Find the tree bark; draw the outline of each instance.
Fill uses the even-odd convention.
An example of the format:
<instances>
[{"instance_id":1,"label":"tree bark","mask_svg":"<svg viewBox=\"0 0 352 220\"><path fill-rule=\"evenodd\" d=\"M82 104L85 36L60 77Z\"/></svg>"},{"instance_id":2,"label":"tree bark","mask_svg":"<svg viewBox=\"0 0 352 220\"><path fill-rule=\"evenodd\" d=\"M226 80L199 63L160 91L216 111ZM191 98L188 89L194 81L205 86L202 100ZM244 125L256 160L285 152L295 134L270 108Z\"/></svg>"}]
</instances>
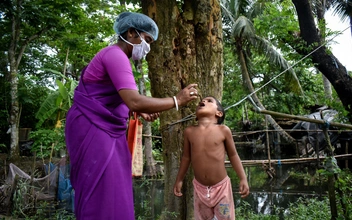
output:
<instances>
[{"instance_id":1,"label":"tree bark","mask_svg":"<svg viewBox=\"0 0 352 220\"><path fill-rule=\"evenodd\" d=\"M317 28L315 24L314 19L309 1L301 0L291 0L295 6L297 13L300 29L300 35L302 39L306 42L306 50L297 51L303 55L306 55L316 49L316 51L310 55L311 58L315 66L330 82L334 88L338 95L344 107L348 112L349 121L352 123L352 77L348 74L346 69L338 60L334 55L327 51L325 46L323 46L317 49L320 45L322 45L322 41Z\"/></svg>"},{"instance_id":2,"label":"tree bark","mask_svg":"<svg viewBox=\"0 0 352 220\"><path fill-rule=\"evenodd\" d=\"M20 41L21 33L22 29L21 28L22 20L21 22L22 7L23 9L22 1L15 1L13 8L17 9L9 14L11 22L11 40L9 44L8 52L8 56L10 67L10 81L11 87L10 91L11 97L11 103L10 118L9 120L11 136L10 141L10 157L15 158L19 156L19 133L20 111L20 106L18 98L18 68L25 50L29 43L34 40L38 38L45 32L49 29L45 28L40 29L34 34L28 37L22 41Z\"/></svg>"},{"instance_id":3,"label":"tree bark","mask_svg":"<svg viewBox=\"0 0 352 220\"><path fill-rule=\"evenodd\" d=\"M318 20L318 22L320 25L320 36L321 36L323 41L325 42L326 30L325 10L326 6L325 1L327 0L321 0L319 3L318 1L316 5L315 3L315 9ZM330 81L322 74L321 74L323 82L325 96L327 100L332 100L332 90Z\"/></svg>"},{"instance_id":4,"label":"tree bark","mask_svg":"<svg viewBox=\"0 0 352 220\"><path fill-rule=\"evenodd\" d=\"M196 0L180 2L175 0L167 0L159 1L147 0L142 2L142 6L143 12L155 20L159 27L160 34L158 40L151 45L151 51L147 57L149 69L149 76L151 80L152 95L156 97L171 97L177 94L178 91L191 83L197 83L199 93L203 95L212 95L221 100L222 92L223 69L222 50L223 46L221 16L220 4L218 0ZM193 175L190 168L184 181L182 198L176 198L173 194L173 185L178 172L183 145L183 131L186 126L190 125L193 121L171 124L193 113L197 102L193 102L184 107L181 107L178 112L174 109L162 113L160 119L164 160L165 180L164 200L166 209L162 216L162 219L176 219L167 214L172 213L177 213L177 219L193 219L193 195L193 187L192 183Z\"/></svg>"},{"instance_id":5,"label":"tree bark","mask_svg":"<svg viewBox=\"0 0 352 220\"><path fill-rule=\"evenodd\" d=\"M10 44L8 50L8 57L10 65L10 81L11 87L10 91L11 97L11 103L10 118L9 120L11 136L10 139L10 157L15 158L19 156L19 116L20 108L19 110L18 91L18 77L17 73L18 67L16 56L16 50L19 39L20 32L19 17L14 14L11 14L12 18L12 36Z\"/></svg>"}]
</instances>

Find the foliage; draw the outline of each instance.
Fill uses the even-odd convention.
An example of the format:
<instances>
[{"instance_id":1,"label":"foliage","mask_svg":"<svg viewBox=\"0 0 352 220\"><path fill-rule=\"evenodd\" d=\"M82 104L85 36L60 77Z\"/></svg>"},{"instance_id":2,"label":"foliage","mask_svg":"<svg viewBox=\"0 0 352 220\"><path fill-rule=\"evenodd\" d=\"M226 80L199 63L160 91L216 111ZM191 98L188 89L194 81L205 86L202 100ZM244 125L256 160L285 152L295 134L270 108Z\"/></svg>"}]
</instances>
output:
<instances>
[{"instance_id":1,"label":"foliage","mask_svg":"<svg viewBox=\"0 0 352 220\"><path fill-rule=\"evenodd\" d=\"M19 75L19 82L18 95L21 105L21 117L19 127L22 128L34 128L38 120L34 116L35 112L37 112L42 102L49 92L49 88L37 83L37 79L35 76L31 76L27 75L25 76ZM1 89L0 102L4 104L0 107L0 142L9 147L10 136L7 132L9 125L10 99L9 84L4 78L0 76L0 85ZM0 149L0 152L6 152L4 147L4 149Z\"/></svg>"},{"instance_id":2,"label":"foliage","mask_svg":"<svg viewBox=\"0 0 352 220\"><path fill-rule=\"evenodd\" d=\"M9 128L9 119L10 99L10 95L9 91L10 89L9 84L6 80L5 78L0 76L0 103L2 103L1 107L0 108L0 143L6 145L5 147L0 149L0 152L7 152L7 148L6 146L9 146L10 140L10 136L7 132Z\"/></svg>"},{"instance_id":3,"label":"foliage","mask_svg":"<svg viewBox=\"0 0 352 220\"><path fill-rule=\"evenodd\" d=\"M30 179L18 179L17 186L13 196L13 200L12 217L31 220L44 220L48 219L67 220L74 220L75 218L74 214L62 209L56 209L56 201L37 201L34 192L33 194L34 187L30 183Z\"/></svg>"},{"instance_id":4,"label":"foliage","mask_svg":"<svg viewBox=\"0 0 352 220\"><path fill-rule=\"evenodd\" d=\"M161 180L149 179L145 177L140 178L142 179L135 180L134 188L135 192L139 190L142 190L142 192L145 192L138 195L141 199L140 203L137 206L135 203L135 209L139 208L141 209L135 212L140 214L136 215L136 219L139 220L149 220L160 219L161 214L162 215L166 215L170 217L170 219L175 219L176 213L164 210L158 215L155 214L154 211L155 206L159 207L162 209L164 208L163 201L162 197L158 198L153 197L153 194L155 197L155 187L157 182L155 181L159 181Z\"/></svg>"},{"instance_id":5,"label":"foliage","mask_svg":"<svg viewBox=\"0 0 352 220\"><path fill-rule=\"evenodd\" d=\"M352 4L351 0L332 0L328 2L330 2L332 7L334 7L334 12L332 13L339 15L341 19L341 21L346 21L344 20L349 19L351 23L351 18Z\"/></svg>"},{"instance_id":6,"label":"foliage","mask_svg":"<svg viewBox=\"0 0 352 220\"><path fill-rule=\"evenodd\" d=\"M337 177L335 183L335 187L336 195L338 203L337 203L339 219L352 219L352 174L349 169L341 170L334 165L332 168L326 167L325 169L321 169L310 175L307 170L304 172L298 172L293 170L290 172L290 176L297 179L302 179L311 184L309 185L313 185L316 183L328 183L328 176L335 174L335 178ZM322 201L314 200L309 202L310 206L305 208L307 201L301 199L297 201L297 204L290 205L289 210L286 214L289 217L286 219L306 219L304 218L298 218L299 214L295 214L297 211L307 217L308 214L318 212L314 210L319 207L323 207L323 210L327 210L327 214L323 216L317 215L323 219L330 219L330 209L329 205L328 198L326 198Z\"/></svg>"},{"instance_id":7,"label":"foliage","mask_svg":"<svg viewBox=\"0 0 352 220\"><path fill-rule=\"evenodd\" d=\"M17 183L16 188L14 192L12 200L13 204L13 216L16 217L27 217L28 212L33 210L34 206L34 198L32 194L31 195L32 187L34 187L30 185L30 179L25 180L19 179Z\"/></svg>"},{"instance_id":8,"label":"foliage","mask_svg":"<svg viewBox=\"0 0 352 220\"><path fill-rule=\"evenodd\" d=\"M24 76L33 80L31 85L40 85L47 88L53 88L52 83L56 81L60 76L55 75L48 71L38 71L39 68L53 69L71 77L77 79L81 70L100 48L107 45L107 39L114 34L112 27L116 14L126 8L118 2L91 0L66 1L58 0L50 0L46 1L36 0L12 1L6 0L0 2L0 29L2 30L0 59L1 65L0 72L1 82L5 89L8 79L13 85L7 89L5 106L1 109L1 119L8 114L12 113L4 120L8 126L1 126L1 134L5 134L10 124L14 129L19 125L33 128L37 121L34 115L46 94L38 95L35 100L26 92L26 87L17 87L17 80ZM22 108L26 111L19 120L17 112L8 110L14 107L17 111L17 94L18 92L20 112L22 107L30 106L32 108ZM14 151L16 138L13 138L11 145ZM7 144L10 134L5 141L0 140ZM44 122L40 121L39 125Z\"/></svg>"},{"instance_id":9,"label":"foliage","mask_svg":"<svg viewBox=\"0 0 352 220\"><path fill-rule=\"evenodd\" d=\"M235 106L231 108L227 108L235 104L243 99L246 95L242 85L242 80L240 76L240 70L238 65L232 65L236 62L233 54L229 47L224 47L224 75L223 86L224 90L223 91L222 104L226 111L225 124L232 129L239 129L241 119L243 114L244 114L243 109L243 105Z\"/></svg>"},{"instance_id":10,"label":"foliage","mask_svg":"<svg viewBox=\"0 0 352 220\"><path fill-rule=\"evenodd\" d=\"M0 144L0 152L6 152L7 150L7 148L5 144Z\"/></svg>"},{"instance_id":11,"label":"foliage","mask_svg":"<svg viewBox=\"0 0 352 220\"><path fill-rule=\"evenodd\" d=\"M61 128L49 129L38 129L40 130L30 132L30 139L34 141L31 151L36 153L37 157L45 158L49 157L52 153L53 152L59 152L61 148L62 149L65 149L66 145L65 144L64 133L64 129L62 126Z\"/></svg>"},{"instance_id":12,"label":"foliage","mask_svg":"<svg viewBox=\"0 0 352 220\"><path fill-rule=\"evenodd\" d=\"M51 219L62 220L74 220L76 219L74 213L69 212L63 209L56 209L55 207L56 203L43 201L38 204L38 205L37 205L35 214L26 218L26 220L47 220Z\"/></svg>"},{"instance_id":13,"label":"foliage","mask_svg":"<svg viewBox=\"0 0 352 220\"><path fill-rule=\"evenodd\" d=\"M315 198L307 199L309 198L305 198L301 197L303 198L299 198L297 202L293 203L291 203L287 211L284 215L285 215L285 219L290 220L305 220L309 219L316 220L322 220L326 219L327 220L331 218L331 217L328 198L325 198L320 201L319 199Z\"/></svg>"},{"instance_id":14,"label":"foliage","mask_svg":"<svg viewBox=\"0 0 352 220\"><path fill-rule=\"evenodd\" d=\"M236 208L236 220L245 220L249 219L254 220L277 220L281 219L294 220L327 220L331 218L329 209L329 205L328 198L324 198L320 200L316 198L307 198L301 197L295 202L290 204L289 208L286 210L274 207L274 213L269 214L255 213L252 209L249 203L245 201L242 201L241 205Z\"/></svg>"},{"instance_id":15,"label":"foliage","mask_svg":"<svg viewBox=\"0 0 352 220\"><path fill-rule=\"evenodd\" d=\"M251 89L249 89L253 84L253 89L258 97L262 100L264 106L271 110L277 110L270 107L277 106L280 112L287 112L291 113L295 104L291 100L299 100L303 91L295 71L291 68L292 62L287 60L282 54L281 50L265 35L258 31L257 33L256 19L261 17L265 7L271 4L270 2L254 1L222 1L224 14L223 20L226 25L224 29L225 42L226 44L224 51L225 62L224 87L224 100L227 100L227 89L233 93L240 91L242 97L238 98L235 94L231 98L236 97L239 105L245 99L249 99L248 94ZM263 117L249 111L245 105L235 110L227 109L232 121L255 121L260 122L256 125L262 125ZM241 124L232 123L230 126L236 129L242 129ZM246 88L238 89L239 85L237 81L241 81ZM285 102L279 102L275 99L282 95ZM235 68L233 63L240 63L241 69ZM231 52L237 56L229 56L230 51ZM232 103L231 108L237 106ZM230 71L227 71L227 63ZM231 48L229 52L226 48ZM227 76L227 72L232 75ZM236 80L230 81L235 78L236 76ZM248 75L249 81L247 80Z\"/></svg>"},{"instance_id":16,"label":"foliage","mask_svg":"<svg viewBox=\"0 0 352 220\"><path fill-rule=\"evenodd\" d=\"M142 206L144 209L144 211L141 216L136 216L138 220L147 219L151 219L153 218L151 210L152 210L152 207L150 206L150 202L152 199L150 190L151 186L151 182L148 179L144 178L143 177L143 182L139 185L137 186L141 188L143 187L147 187L146 197L147 197L143 202Z\"/></svg>"},{"instance_id":17,"label":"foliage","mask_svg":"<svg viewBox=\"0 0 352 220\"><path fill-rule=\"evenodd\" d=\"M258 214L253 211L251 206L248 202L244 201L242 201L241 205L238 207L237 207L235 211L237 220L249 220L247 219L256 220L278 220L280 219L278 215L274 214L272 215L264 214L260 213Z\"/></svg>"},{"instance_id":18,"label":"foliage","mask_svg":"<svg viewBox=\"0 0 352 220\"><path fill-rule=\"evenodd\" d=\"M58 89L49 93L45 100L41 104L40 108L36 114L36 117L39 121L36 127L41 127L45 120L51 119L55 123L50 125L52 127L56 124L58 120L62 120L71 106L73 97L74 91L77 85L77 81L64 76L61 73L54 70L49 70L58 75L64 79L65 83L61 82L60 80L56 80L56 82Z\"/></svg>"},{"instance_id":19,"label":"foliage","mask_svg":"<svg viewBox=\"0 0 352 220\"><path fill-rule=\"evenodd\" d=\"M19 102L21 103L22 107L20 123L20 127L25 128L34 128L37 122L37 118L33 117L33 113L37 112L40 107L41 103L43 103L44 99L50 91L47 87L41 85L36 83L36 78L33 76L25 76L19 75L19 86L18 90Z\"/></svg>"},{"instance_id":20,"label":"foliage","mask_svg":"<svg viewBox=\"0 0 352 220\"><path fill-rule=\"evenodd\" d=\"M282 1L278 0L274 0L264 6L262 13L254 19L254 25L259 35L265 37L273 43L275 47L280 48L280 51L286 55L289 56L288 60L296 60L301 57L301 56L296 53L290 45L289 42L295 41L295 36L297 36L299 30L299 26L297 20L296 14L291 0L286 0ZM304 46L303 42L295 42L301 44Z\"/></svg>"},{"instance_id":21,"label":"foliage","mask_svg":"<svg viewBox=\"0 0 352 220\"><path fill-rule=\"evenodd\" d=\"M262 167L254 166L252 167L245 167L245 171L248 176L248 174L249 172L251 177L248 182L250 188L253 187L257 189L259 188L263 188L267 182L268 178L267 179L267 174L264 172ZM233 186L236 186L240 181L234 169L227 169L227 173L230 178L232 181Z\"/></svg>"},{"instance_id":22,"label":"foliage","mask_svg":"<svg viewBox=\"0 0 352 220\"><path fill-rule=\"evenodd\" d=\"M237 59L230 54L233 47L231 42L233 35L237 42L246 35L246 41L240 41L245 57L246 65L252 81L253 87L262 89L256 92L266 109L278 112L286 113L294 115L305 115L312 112L311 107L327 105L339 111L339 121L346 122L348 113L343 107L335 91L333 91L334 100L328 100L325 95L321 74L314 68L311 59L305 58L296 52L297 48L306 48L305 44L299 39L299 27L296 14L295 9L291 0L263 2L264 1L246 1L222 0L224 11L223 21L225 25L224 30L224 80L223 103L225 107L230 106L226 112L226 124L237 131L243 129L241 121L259 121L258 126L262 123L263 117L251 111L248 108L245 102L239 102L248 95L240 86L243 81ZM295 92L298 88L292 87L294 78L298 79L304 95ZM264 47L264 41L259 41L250 33L255 34L258 38L267 39L268 46L271 45L274 50L269 47ZM290 67L294 70L296 77L288 72L283 72ZM275 50L283 57L279 59L272 55ZM250 25L252 21L254 29L245 29L245 24ZM241 35L236 35L238 27L242 27ZM327 37L328 39L333 33L327 29ZM288 64L285 64L279 61L286 58ZM281 65L272 65L275 63L282 63ZM263 51L258 50L261 47ZM295 44L295 48L291 47Z\"/></svg>"},{"instance_id":23,"label":"foliage","mask_svg":"<svg viewBox=\"0 0 352 220\"><path fill-rule=\"evenodd\" d=\"M152 151L153 157L156 161L163 161L163 159L162 148L154 149L153 147ZM159 142L161 145L161 141L157 140L152 142L154 143L152 144L155 144L155 142Z\"/></svg>"},{"instance_id":24,"label":"foliage","mask_svg":"<svg viewBox=\"0 0 352 220\"><path fill-rule=\"evenodd\" d=\"M345 213L346 211L345 217L348 219L352 219L352 175L351 170L347 169L342 171L339 175L339 177L335 183L335 188L341 192L336 194L339 201L345 204ZM341 203L338 204L339 212L343 213L342 207Z\"/></svg>"},{"instance_id":25,"label":"foliage","mask_svg":"<svg viewBox=\"0 0 352 220\"><path fill-rule=\"evenodd\" d=\"M341 123L349 123L348 118L348 112L343 106L337 95L335 90L334 89L332 96L333 94L333 99L327 101L327 105L334 109L338 111L338 114L334 120L335 121Z\"/></svg>"}]
</instances>

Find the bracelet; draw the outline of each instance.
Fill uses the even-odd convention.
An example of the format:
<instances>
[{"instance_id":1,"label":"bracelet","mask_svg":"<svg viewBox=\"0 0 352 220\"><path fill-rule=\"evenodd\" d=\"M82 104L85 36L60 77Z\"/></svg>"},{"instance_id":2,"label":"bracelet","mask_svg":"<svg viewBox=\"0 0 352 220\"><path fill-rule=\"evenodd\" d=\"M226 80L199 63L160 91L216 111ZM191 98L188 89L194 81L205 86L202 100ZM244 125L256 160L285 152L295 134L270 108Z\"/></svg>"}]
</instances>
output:
<instances>
[{"instance_id":1,"label":"bracelet","mask_svg":"<svg viewBox=\"0 0 352 220\"><path fill-rule=\"evenodd\" d=\"M176 110L178 111L178 103L176 97L177 96L173 96L173 99L175 103Z\"/></svg>"}]
</instances>

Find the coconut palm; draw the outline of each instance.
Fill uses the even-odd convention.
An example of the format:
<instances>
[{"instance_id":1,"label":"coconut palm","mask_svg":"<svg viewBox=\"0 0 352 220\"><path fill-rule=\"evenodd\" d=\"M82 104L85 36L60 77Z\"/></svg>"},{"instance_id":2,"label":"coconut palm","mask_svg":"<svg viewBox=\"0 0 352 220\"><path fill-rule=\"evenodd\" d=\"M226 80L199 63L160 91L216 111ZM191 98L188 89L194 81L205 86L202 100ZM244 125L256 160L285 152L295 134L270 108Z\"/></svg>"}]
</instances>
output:
<instances>
[{"instance_id":1,"label":"coconut palm","mask_svg":"<svg viewBox=\"0 0 352 220\"><path fill-rule=\"evenodd\" d=\"M250 75L250 62L251 50L255 49L260 54L265 55L269 62L278 66L286 70L290 73L289 83L287 83L295 92L303 93L297 77L287 61L283 57L273 46L270 42L256 35L254 27L250 17L257 15L260 10L257 10L263 7L264 2L245 0L222 0L221 2L224 16L223 21L225 24L225 31L224 35L228 34L229 43L237 56L240 64L243 82L250 95L253 104L262 109L266 109L257 96ZM287 141L292 142L295 140L281 128L271 116L267 116L268 121Z\"/></svg>"},{"instance_id":2,"label":"coconut palm","mask_svg":"<svg viewBox=\"0 0 352 220\"><path fill-rule=\"evenodd\" d=\"M333 13L339 15L342 21L344 21L347 19L349 19L351 34L352 36L352 0L331 0L326 2L330 3L330 4L326 6L332 6L330 7L334 8ZM329 9L328 7L327 9Z\"/></svg>"}]
</instances>

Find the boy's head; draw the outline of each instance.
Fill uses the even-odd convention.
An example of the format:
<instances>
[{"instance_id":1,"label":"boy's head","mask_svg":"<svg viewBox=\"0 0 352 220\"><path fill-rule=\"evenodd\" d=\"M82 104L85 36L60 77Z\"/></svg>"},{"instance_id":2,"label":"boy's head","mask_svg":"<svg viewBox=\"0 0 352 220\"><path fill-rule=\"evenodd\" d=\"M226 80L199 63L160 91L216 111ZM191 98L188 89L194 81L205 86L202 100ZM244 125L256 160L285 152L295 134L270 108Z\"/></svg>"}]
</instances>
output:
<instances>
[{"instance_id":1,"label":"boy's head","mask_svg":"<svg viewBox=\"0 0 352 220\"><path fill-rule=\"evenodd\" d=\"M214 107L213 111L214 109L215 116L217 119L217 124L221 124L224 122L225 116L225 111L222 105L221 104L215 97L211 96L207 96L201 100L196 110L196 117L197 121L200 113L201 115L200 111L204 111L201 109L206 108L208 112L213 110L210 108Z\"/></svg>"}]
</instances>

